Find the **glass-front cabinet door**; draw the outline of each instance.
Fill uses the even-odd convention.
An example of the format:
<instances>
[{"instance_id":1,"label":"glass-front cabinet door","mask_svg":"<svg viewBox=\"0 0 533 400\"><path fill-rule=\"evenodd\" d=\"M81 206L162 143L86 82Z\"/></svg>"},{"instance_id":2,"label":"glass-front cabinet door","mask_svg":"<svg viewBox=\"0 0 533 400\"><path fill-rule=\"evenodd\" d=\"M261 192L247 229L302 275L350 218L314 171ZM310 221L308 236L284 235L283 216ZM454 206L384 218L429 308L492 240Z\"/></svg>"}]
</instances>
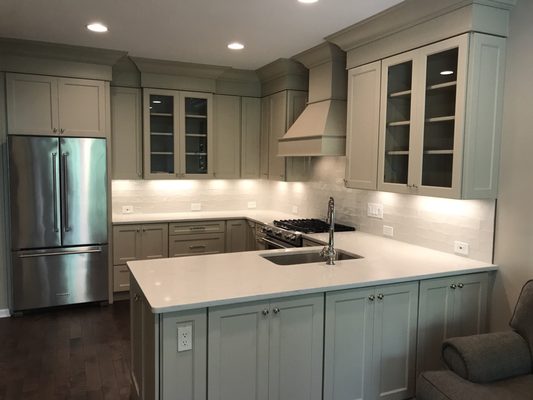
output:
<instances>
[{"instance_id":1,"label":"glass-front cabinet door","mask_svg":"<svg viewBox=\"0 0 533 400\"><path fill-rule=\"evenodd\" d=\"M212 176L212 172L213 168L211 160L212 149L211 145L212 141L212 130L211 126L212 112L212 95L207 94L182 92L181 95L181 107L183 118L183 122L182 129L183 133L182 140L183 156L181 160L181 169L186 176L199 177L203 177Z\"/></svg>"},{"instance_id":2,"label":"glass-front cabinet door","mask_svg":"<svg viewBox=\"0 0 533 400\"><path fill-rule=\"evenodd\" d=\"M382 190L431 196L460 197L461 174L466 87L466 73L468 45L468 37L465 35L383 60L382 65L381 119L380 130L380 156L378 189Z\"/></svg>"},{"instance_id":3,"label":"glass-front cabinet door","mask_svg":"<svg viewBox=\"0 0 533 400\"><path fill-rule=\"evenodd\" d=\"M144 153L145 179L173 179L187 177L199 178L212 176L212 166L210 154L212 137L211 119L212 95L200 93L192 93L168 90L144 89Z\"/></svg>"}]
</instances>

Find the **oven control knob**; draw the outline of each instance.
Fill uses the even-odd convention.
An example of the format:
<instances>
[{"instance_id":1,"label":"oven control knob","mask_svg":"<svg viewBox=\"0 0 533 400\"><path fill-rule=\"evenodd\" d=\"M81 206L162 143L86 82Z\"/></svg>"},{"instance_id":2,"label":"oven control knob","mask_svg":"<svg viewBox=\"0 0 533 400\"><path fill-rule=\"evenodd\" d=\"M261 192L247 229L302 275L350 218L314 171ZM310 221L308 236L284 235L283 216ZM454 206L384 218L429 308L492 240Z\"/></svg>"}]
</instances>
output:
<instances>
[{"instance_id":1,"label":"oven control knob","mask_svg":"<svg viewBox=\"0 0 533 400\"><path fill-rule=\"evenodd\" d=\"M282 233L278 231L277 231L273 233L275 234L275 235L279 237L282 237Z\"/></svg>"},{"instance_id":2,"label":"oven control knob","mask_svg":"<svg viewBox=\"0 0 533 400\"><path fill-rule=\"evenodd\" d=\"M264 228L264 231L268 233L272 233L272 228L266 227L268 228Z\"/></svg>"},{"instance_id":3,"label":"oven control knob","mask_svg":"<svg viewBox=\"0 0 533 400\"><path fill-rule=\"evenodd\" d=\"M293 240L297 239L297 236L294 234L293 234L289 236L289 240Z\"/></svg>"}]
</instances>

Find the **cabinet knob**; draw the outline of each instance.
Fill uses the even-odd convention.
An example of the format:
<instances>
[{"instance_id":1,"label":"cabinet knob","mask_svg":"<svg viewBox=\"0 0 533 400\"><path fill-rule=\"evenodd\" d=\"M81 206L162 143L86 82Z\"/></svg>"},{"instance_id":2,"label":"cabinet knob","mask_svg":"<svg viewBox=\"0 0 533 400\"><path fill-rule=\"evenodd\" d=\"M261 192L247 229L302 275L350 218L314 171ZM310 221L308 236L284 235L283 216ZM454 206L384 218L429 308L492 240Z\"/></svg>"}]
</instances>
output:
<instances>
[{"instance_id":1,"label":"cabinet knob","mask_svg":"<svg viewBox=\"0 0 533 400\"><path fill-rule=\"evenodd\" d=\"M464 284L462 283L460 283L456 286L460 289L462 289L464 286Z\"/></svg>"},{"instance_id":2,"label":"cabinet knob","mask_svg":"<svg viewBox=\"0 0 533 400\"><path fill-rule=\"evenodd\" d=\"M455 290L457 287L457 285L455 284L451 284L450 287L451 289Z\"/></svg>"},{"instance_id":3,"label":"cabinet knob","mask_svg":"<svg viewBox=\"0 0 533 400\"><path fill-rule=\"evenodd\" d=\"M135 294L133 299L134 299L135 302L138 302L140 300L140 296L139 294Z\"/></svg>"},{"instance_id":4,"label":"cabinet knob","mask_svg":"<svg viewBox=\"0 0 533 400\"><path fill-rule=\"evenodd\" d=\"M377 298L379 299L377 300L381 300L385 297L384 296L383 294L378 294Z\"/></svg>"},{"instance_id":5,"label":"cabinet knob","mask_svg":"<svg viewBox=\"0 0 533 400\"><path fill-rule=\"evenodd\" d=\"M263 309L262 312L263 315L266 316L269 314L269 310L267 309Z\"/></svg>"},{"instance_id":6,"label":"cabinet knob","mask_svg":"<svg viewBox=\"0 0 533 400\"><path fill-rule=\"evenodd\" d=\"M274 314L278 314L280 311L280 309L276 307L274 308L273 309Z\"/></svg>"},{"instance_id":7,"label":"cabinet knob","mask_svg":"<svg viewBox=\"0 0 533 400\"><path fill-rule=\"evenodd\" d=\"M62 127L60 130L60 133L64 133L65 131L64 127L63 129Z\"/></svg>"},{"instance_id":8,"label":"cabinet knob","mask_svg":"<svg viewBox=\"0 0 533 400\"><path fill-rule=\"evenodd\" d=\"M53 128L53 132L56 133L57 133L58 129L57 131L57 128Z\"/></svg>"},{"instance_id":9,"label":"cabinet knob","mask_svg":"<svg viewBox=\"0 0 533 400\"><path fill-rule=\"evenodd\" d=\"M371 295L368 297L369 301L374 301L375 300L375 296L373 295Z\"/></svg>"}]
</instances>

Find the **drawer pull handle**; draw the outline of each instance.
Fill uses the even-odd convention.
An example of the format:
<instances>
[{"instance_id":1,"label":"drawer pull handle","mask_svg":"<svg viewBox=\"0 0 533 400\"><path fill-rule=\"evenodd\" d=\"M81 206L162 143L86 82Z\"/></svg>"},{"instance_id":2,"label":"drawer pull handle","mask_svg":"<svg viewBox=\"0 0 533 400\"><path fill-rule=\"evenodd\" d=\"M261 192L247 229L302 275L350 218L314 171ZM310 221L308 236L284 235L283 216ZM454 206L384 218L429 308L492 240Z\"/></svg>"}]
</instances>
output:
<instances>
[{"instance_id":1,"label":"drawer pull handle","mask_svg":"<svg viewBox=\"0 0 533 400\"><path fill-rule=\"evenodd\" d=\"M262 313L265 317L266 316L269 314L269 310L268 309L264 309L263 311L262 309Z\"/></svg>"},{"instance_id":2,"label":"drawer pull handle","mask_svg":"<svg viewBox=\"0 0 533 400\"><path fill-rule=\"evenodd\" d=\"M69 292L65 292L63 293L56 293L56 296L65 297L70 295L70 293Z\"/></svg>"},{"instance_id":3,"label":"drawer pull handle","mask_svg":"<svg viewBox=\"0 0 533 400\"><path fill-rule=\"evenodd\" d=\"M190 251L191 250L200 249L204 249L207 247L204 245L193 245L189 246Z\"/></svg>"},{"instance_id":4,"label":"drawer pull handle","mask_svg":"<svg viewBox=\"0 0 533 400\"><path fill-rule=\"evenodd\" d=\"M190 227L190 230L204 230L207 228L204 226L198 226L194 227Z\"/></svg>"},{"instance_id":5,"label":"drawer pull handle","mask_svg":"<svg viewBox=\"0 0 533 400\"><path fill-rule=\"evenodd\" d=\"M273 308L273 310L274 314L278 314L280 311L281 310L277 307Z\"/></svg>"},{"instance_id":6,"label":"drawer pull handle","mask_svg":"<svg viewBox=\"0 0 533 400\"><path fill-rule=\"evenodd\" d=\"M451 289L455 290L457 287L457 285L455 284L451 284L450 287Z\"/></svg>"},{"instance_id":7,"label":"drawer pull handle","mask_svg":"<svg viewBox=\"0 0 533 400\"><path fill-rule=\"evenodd\" d=\"M384 296L383 294L378 294L377 298L379 299L377 300L383 300Z\"/></svg>"},{"instance_id":8,"label":"drawer pull handle","mask_svg":"<svg viewBox=\"0 0 533 400\"><path fill-rule=\"evenodd\" d=\"M464 286L464 284L462 283L460 283L456 286L460 289L462 289Z\"/></svg>"},{"instance_id":9,"label":"drawer pull handle","mask_svg":"<svg viewBox=\"0 0 533 400\"><path fill-rule=\"evenodd\" d=\"M370 295L368 299L370 300L368 301L374 301L375 300L375 296L374 295Z\"/></svg>"}]
</instances>

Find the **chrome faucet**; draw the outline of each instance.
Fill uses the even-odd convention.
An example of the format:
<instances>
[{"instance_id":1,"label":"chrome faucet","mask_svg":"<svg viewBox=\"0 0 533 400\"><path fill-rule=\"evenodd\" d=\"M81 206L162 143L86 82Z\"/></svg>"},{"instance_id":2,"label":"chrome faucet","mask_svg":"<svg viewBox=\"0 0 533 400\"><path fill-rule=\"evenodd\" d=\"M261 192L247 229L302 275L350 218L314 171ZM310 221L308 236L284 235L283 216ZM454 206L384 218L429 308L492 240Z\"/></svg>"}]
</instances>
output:
<instances>
[{"instance_id":1,"label":"chrome faucet","mask_svg":"<svg viewBox=\"0 0 533 400\"><path fill-rule=\"evenodd\" d=\"M334 246L334 238L335 216L335 208L334 199L330 196L328 203L327 218L326 222L330 224L329 231L329 238L328 245L322 249L320 253L326 260L326 265L335 265L336 253Z\"/></svg>"}]
</instances>

